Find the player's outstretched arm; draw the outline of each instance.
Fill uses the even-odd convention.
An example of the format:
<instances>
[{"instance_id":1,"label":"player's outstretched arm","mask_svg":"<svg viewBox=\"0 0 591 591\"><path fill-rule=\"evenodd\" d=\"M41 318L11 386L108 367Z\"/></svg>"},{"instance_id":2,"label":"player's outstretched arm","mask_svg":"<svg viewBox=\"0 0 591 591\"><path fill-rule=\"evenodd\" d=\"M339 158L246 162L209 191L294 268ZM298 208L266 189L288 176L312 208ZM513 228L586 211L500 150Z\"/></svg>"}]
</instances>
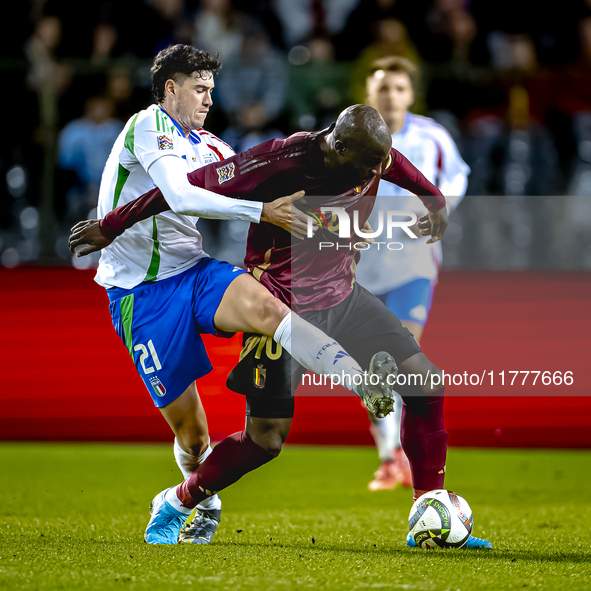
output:
<instances>
[{"instance_id":1,"label":"player's outstretched arm","mask_svg":"<svg viewBox=\"0 0 591 591\"><path fill-rule=\"evenodd\" d=\"M230 202L239 200L244 203L243 197L253 191L267 178L278 171L278 167L261 167L259 162L268 160L278 140L273 140L259 145L245 152L198 169L188 174L182 181L178 181L181 186L174 186L176 175L170 173L172 161L154 163L150 169L150 173L155 181L167 185L167 190L173 203L169 204L160 189L156 188L108 213L103 220L82 222L75 226L69 242L70 250L81 256L100 250L109 244L126 230L138 222L171 209L177 213L208 218L233 219L238 211L238 203L235 208ZM302 191L292 195L280 198L268 203L257 203L259 217L255 221L271 223L289 232L297 238L306 237L308 217L294 206L293 202L304 196ZM186 189L186 179L192 186L206 190L197 195ZM225 202L227 215L220 215L220 205ZM246 219L242 215L236 219Z\"/></svg>"},{"instance_id":2,"label":"player's outstretched arm","mask_svg":"<svg viewBox=\"0 0 591 591\"><path fill-rule=\"evenodd\" d=\"M101 250L110 244L127 229L136 223L162 212L169 211L170 207L159 189L153 189L140 197L107 213L104 219L81 221L75 225L69 238L69 248L78 257L87 255ZM306 237L308 217L292 204L306 195L304 191L298 191L292 195L279 198L269 203L263 203L260 221L274 224L291 233L299 239Z\"/></svg>"},{"instance_id":3,"label":"player's outstretched arm","mask_svg":"<svg viewBox=\"0 0 591 591\"><path fill-rule=\"evenodd\" d=\"M433 243L442 239L448 224L445 198L439 189L432 183L404 156L392 147L389 161L382 173L382 178L390 182L410 191L419 197L430 213L419 219L419 228L423 236L432 236L428 243Z\"/></svg>"}]
</instances>

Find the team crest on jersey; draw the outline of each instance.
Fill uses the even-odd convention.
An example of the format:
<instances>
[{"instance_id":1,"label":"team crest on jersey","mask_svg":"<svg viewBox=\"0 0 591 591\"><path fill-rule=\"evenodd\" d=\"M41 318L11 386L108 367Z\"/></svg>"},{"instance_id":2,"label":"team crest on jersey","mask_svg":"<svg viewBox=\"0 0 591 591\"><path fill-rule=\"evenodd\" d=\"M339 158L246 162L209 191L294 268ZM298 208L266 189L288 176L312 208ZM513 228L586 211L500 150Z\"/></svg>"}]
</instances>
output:
<instances>
[{"instance_id":1,"label":"team crest on jersey","mask_svg":"<svg viewBox=\"0 0 591 591\"><path fill-rule=\"evenodd\" d=\"M152 376L154 377L149 378L150 383L152 386L157 396L161 397L165 396L166 392L166 390L164 386L160 380L157 376Z\"/></svg>"},{"instance_id":2,"label":"team crest on jersey","mask_svg":"<svg viewBox=\"0 0 591 591\"><path fill-rule=\"evenodd\" d=\"M207 164L213 163L215 160L214 156L211 154L208 154L204 155L204 162Z\"/></svg>"},{"instance_id":3,"label":"team crest on jersey","mask_svg":"<svg viewBox=\"0 0 591 591\"><path fill-rule=\"evenodd\" d=\"M234 178L235 167L234 163L229 163L217 169L218 177L218 181L220 185L227 181L232 180L230 179Z\"/></svg>"},{"instance_id":4,"label":"team crest on jersey","mask_svg":"<svg viewBox=\"0 0 591 591\"><path fill-rule=\"evenodd\" d=\"M172 150L173 148L173 141L171 137L166 135L161 135L157 137L158 143L158 149L161 150Z\"/></svg>"},{"instance_id":5,"label":"team crest on jersey","mask_svg":"<svg viewBox=\"0 0 591 591\"><path fill-rule=\"evenodd\" d=\"M266 370L262 364L258 364L256 368L254 369L253 374L253 378L254 386L258 389L262 389L265 387L266 379Z\"/></svg>"}]
</instances>

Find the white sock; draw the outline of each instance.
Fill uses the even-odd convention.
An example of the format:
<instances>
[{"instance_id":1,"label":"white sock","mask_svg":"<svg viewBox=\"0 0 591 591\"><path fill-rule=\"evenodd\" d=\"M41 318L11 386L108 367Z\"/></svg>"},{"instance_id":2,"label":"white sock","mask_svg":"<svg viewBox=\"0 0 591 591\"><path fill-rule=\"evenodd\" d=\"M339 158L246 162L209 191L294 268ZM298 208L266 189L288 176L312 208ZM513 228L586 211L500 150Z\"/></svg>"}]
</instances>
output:
<instances>
[{"instance_id":1,"label":"white sock","mask_svg":"<svg viewBox=\"0 0 591 591\"><path fill-rule=\"evenodd\" d=\"M370 417L370 431L376 444L380 461L392 460L394 449L401 446L400 437L400 426L402 407L402 398L395 393L395 410L384 418Z\"/></svg>"},{"instance_id":2,"label":"white sock","mask_svg":"<svg viewBox=\"0 0 591 591\"><path fill-rule=\"evenodd\" d=\"M165 498L168 503L175 509L180 512L188 515L194 510L183 506L182 506L181 502L176 493L176 487L171 487L165 494Z\"/></svg>"},{"instance_id":3,"label":"white sock","mask_svg":"<svg viewBox=\"0 0 591 591\"><path fill-rule=\"evenodd\" d=\"M394 442L393 432L395 428L393 424L396 420L394 413L391 413L383 418L373 418L373 419L370 425L370 431L375 441L380 461L393 460Z\"/></svg>"},{"instance_id":4,"label":"white sock","mask_svg":"<svg viewBox=\"0 0 591 591\"><path fill-rule=\"evenodd\" d=\"M174 454L176 462L185 479L189 478L197 469L213 451L211 445L199 456L195 456L183 450L175 437L174 446ZM217 494L206 499L198 505L198 508L206 510L221 509L222 503ZM167 495L167 499L173 507L178 508L168 499Z\"/></svg>"},{"instance_id":5,"label":"white sock","mask_svg":"<svg viewBox=\"0 0 591 591\"><path fill-rule=\"evenodd\" d=\"M175 438L173 450L176 462L183 475L186 480L209 455L212 451L211 445L208 445L207 449L199 456L195 456L183 450L178 443L178 440Z\"/></svg>"},{"instance_id":6,"label":"white sock","mask_svg":"<svg viewBox=\"0 0 591 591\"><path fill-rule=\"evenodd\" d=\"M282 345L295 360L309 370L320 375L328 375L335 374L340 377L349 375L342 380L342 385L351 391L357 394L357 386L354 382L354 377L365 374L359 365L344 349L337 341L329 337L322 331L301 318L293 312L289 312L280 323L273 337L275 341Z\"/></svg>"},{"instance_id":7,"label":"white sock","mask_svg":"<svg viewBox=\"0 0 591 591\"><path fill-rule=\"evenodd\" d=\"M393 427L392 431L394 448L400 448L402 444L401 443L401 419L403 406L403 402L401 397L398 393L394 392L395 397L395 401L394 412L389 415L393 417Z\"/></svg>"},{"instance_id":8,"label":"white sock","mask_svg":"<svg viewBox=\"0 0 591 591\"><path fill-rule=\"evenodd\" d=\"M207 510L217 510L221 509L222 505L221 500L217 494L207 498L201 502L197 505L198 509Z\"/></svg>"}]
</instances>

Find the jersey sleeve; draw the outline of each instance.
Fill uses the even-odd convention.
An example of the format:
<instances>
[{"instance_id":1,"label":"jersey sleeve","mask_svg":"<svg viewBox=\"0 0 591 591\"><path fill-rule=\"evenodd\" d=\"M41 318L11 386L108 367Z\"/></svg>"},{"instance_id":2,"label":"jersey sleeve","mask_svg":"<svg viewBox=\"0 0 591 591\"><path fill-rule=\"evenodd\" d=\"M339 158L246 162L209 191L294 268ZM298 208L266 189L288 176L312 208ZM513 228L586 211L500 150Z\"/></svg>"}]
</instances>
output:
<instances>
[{"instance_id":1,"label":"jersey sleeve","mask_svg":"<svg viewBox=\"0 0 591 591\"><path fill-rule=\"evenodd\" d=\"M147 173L151 165L157 160L164 156L173 156L180 159L178 148L178 132L167 123L159 110L147 110L139 113L133 121L126 135L125 146L135 157Z\"/></svg>"},{"instance_id":2,"label":"jersey sleeve","mask_svg":"<svg viewBox=\"0 0 591 591\"><path fill-rule=\"evenodd\" d=\"M247 195L261 182L277 171L277 166L270 166L271 155L276 147L275 142L282 145L282 140L270 140L247 151L235 155L223 161L210 164L189 173L187 177L191 184L221 195L237 198ZM127 204L119 207L107 213L99 223L102 234L108 239L113 240L136 223L150 217L171 209L159 188L155 188ZM282 159L282 163L289 163L289 159Z\"/></svg>"},{"instance_id":3,"label":"jersey sleeve","mask_svg":"<svg viewBox=\"0 0 591 591\"><path fill-rule=\"evenodd\" d=\"M470 173L470 168L463 160L453 139L445 129L441 129L437 139L441 149L442 155L442 160L440 172L439 188L446 197L448 209L455 209L465 194L467 188L468 176Z\"/></svg>"},{"instance_id":4,"label":"jersey sleeve","mask_svg":"<svg viewBox=\"0 0 591 591\"><path fill-rule=\"evenodd\" d=\"M296 159L285 155L285 140L271 140L219 162L212 163L189 173L187 177L191 185L222 195L236 199L244 199L245 195L257 201L264 201L255 190L264 182L275 175L292 168ZM184 213L206 217L214 217L190 212L190 202L186 199L171 208L159 189L153 189L132 202L107 213L104 219L99 222L102 233L107 238L114 239L135 223L162 212L172 209L178 213ZM256 211L258 217L255 221L260 221L261 205ZM218 215L219 219L229 219ZM275 198L268 195L268 199ZM241 202L246 205L246 201Z\"/></svg>"},{"instance_id":5,"label":"jersey sleeve","mask_svg":"<svg viewBox=\"0 0 591 591\"><path fill-rule=\"evenodd\" d=\"M445 198L440 190L432 183L401 153L395 149L391 148L390 156L382 173L382 179L388 181L413 193L419 197L427 209L431 212L440 211L446 204Z\"/></svg>"}]
</instances>

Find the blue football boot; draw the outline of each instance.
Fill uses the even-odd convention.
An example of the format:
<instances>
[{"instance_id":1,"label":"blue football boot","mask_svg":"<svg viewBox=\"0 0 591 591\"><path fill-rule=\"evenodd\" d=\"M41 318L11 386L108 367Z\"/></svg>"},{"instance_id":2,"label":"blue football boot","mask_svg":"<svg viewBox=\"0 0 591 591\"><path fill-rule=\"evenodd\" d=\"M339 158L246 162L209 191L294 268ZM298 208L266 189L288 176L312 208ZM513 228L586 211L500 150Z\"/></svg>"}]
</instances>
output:
<instances>
[{"instance_id":1,"label":"blue football boot","mask_svg":"<svg viewBox=\"0 0 591 591\"><path fill-rule=\"evenodd\" d=\"M152 516L147 526L144 536L145 541L150 544L177 544L180 530L188 515L184 513L179 512L168 503L164 497L169 488L156 495L150 506L150 513Z\"/></svg>"},{"instance_id":2,"label":"blue football boot","mask_svg":"<svg viewBox=\"0 0 591 591\"><path fill-rule=\"evenodd\" d=\"M195 516L191 522L184 525L181 530L179 538L179 543L207 544L211 543L214 535L221 520L221 509L213 509L209 510L197 509Z\"/></svg>"},{"instance_id":3,"label":"blue football boot","mask_svg":"<svg viewBox=\"0 0 591 591\"><path fill-rule=\"evenodd\" d=\"M493 549L492 543L488 541L471 535L468 539L466 543L461 549Z\"/></svg>"},{"instance_id":4,"label":"blue football boot","mask_svg":"<svg viewBox=\"0 0 591 591\"><path fill-rule=\"evenodd\" d=\"M460 549L493 549L492 545L489 541L478 538L474 536L470 536L465 545ZM407 547L412 548L416 548L418 546L409 532L406 539Z\"/></svg>"}]
</instances>

